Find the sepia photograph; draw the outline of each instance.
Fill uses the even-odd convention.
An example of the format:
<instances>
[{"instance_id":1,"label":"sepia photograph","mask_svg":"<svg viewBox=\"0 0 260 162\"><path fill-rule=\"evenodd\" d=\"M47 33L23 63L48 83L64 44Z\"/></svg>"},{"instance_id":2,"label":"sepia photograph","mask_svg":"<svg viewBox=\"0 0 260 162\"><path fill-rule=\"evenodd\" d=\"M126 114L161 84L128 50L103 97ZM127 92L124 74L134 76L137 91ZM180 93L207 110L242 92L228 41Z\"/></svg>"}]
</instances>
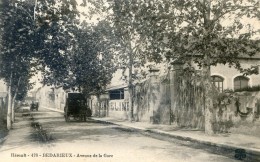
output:
<instances>
[{"instance_id":1,"label":"sepia photograph","mask_svg":"<svg viewBox=\"0 0 260 162\"><path fill-rule=\"evenodd\" d=\"M242 162L260 162L260 0L0 0L0 162L7 162Z\"/></svg>"}]
</instances>

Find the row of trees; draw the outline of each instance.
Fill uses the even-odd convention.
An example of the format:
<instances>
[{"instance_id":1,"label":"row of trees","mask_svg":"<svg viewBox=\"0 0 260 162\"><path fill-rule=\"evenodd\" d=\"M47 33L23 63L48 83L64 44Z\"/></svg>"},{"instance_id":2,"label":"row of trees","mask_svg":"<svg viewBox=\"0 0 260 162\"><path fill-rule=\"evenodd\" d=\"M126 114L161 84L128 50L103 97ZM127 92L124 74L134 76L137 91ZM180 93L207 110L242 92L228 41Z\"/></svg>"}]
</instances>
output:
<instances>
[{"instance_id":1,"label":"row of trees","mask_svg":"<svg viewBox=\"0 0 260 162\"><path fill-rule=\"evenodd\" d=\"M20 8L15 9L10 5L9 5L7 1L2 1L1 12L6 14L1 14L1 59L0 63L1 67L0 75L4 79L8 86L8 99L7 126L10 130L11 124L14 120L14 103L15 99L23 99L24 95L26 94L28 89L32 86L29 82L29 78L31 77L30 60L30 53L31 55L30 49L25 45L30 43L30 36L27 32L23 27L27 26L31 26L32 22L28 21L24 18L26 13Z\"/></svg>"},{"instance_id":2,"label":"row of trees","mask_svg":"<svg viewBox=\"0 0 260 162\"><path fill-rule=\"evenodd\" d=\"M23 100L27 93L32 87L31 78L40 72L43 75L42 84L52 85L66 89L76 89L88 95L91 91L92 94L100 94L101 92L111 79L115 69L112 60L111 50L107 50L105 45L110 45L106 40L109 35L105 35L104 23L101 22L95 26L80 21L80 14L77 8L77 3L73 0L69 1L63 0L37 0L33 1L27 0L3 0L1 6L1 30L0 75L4 80L8 86L8 101L7 124L7 128L10 129L14 118L14 104L16 100Z\"/></svg>"},{"instance_id":3,"label":"row of trees","mask_svg":"<svg viewBox=\"0 0 260 162\"><path fill-rule=\"evenodd\" d=\"M2 39L1 65L5 70L1 70L1 75L11 88L19 82L19 76L15 75L17 65L14 61L19 60L24 66L19 66L24 73L18 73L29 78L38 70L42 72L45 84L52 84L66 88L76 88L87 94L94 93L99 95L112 78L112 73L119 68L128 71L127 81L130 95L129 102L131 113L133 119L133 111L132 100L134 79L140 77L143 72L140 67L144 66L149 62L173 64L176 59L188 64L192 60L202 68L203 74L203 84L206 88L205 97L205 131L209 134L213 133L212 122L213 96L210 78L210 67L219 63L231 65L248 74L257 72L256 67L245 69L241 67L238 58L246 54L251 56L260 51L259 40L252 40L258 35L260 30L243 21L249 19L260 22L259 0L158 0L83 0L81 5L74 0L58 0L10 1L4 0L4 4L11 8L2 13L3 24L2 28L3 32ZM87 22L81 23L79 19L81 15L76 7L80 5L85 7L88 18L94 14L103 16L97 24L91 26ZM29 87L26 81L22 87Z\"/></svg>"}]
</instances>

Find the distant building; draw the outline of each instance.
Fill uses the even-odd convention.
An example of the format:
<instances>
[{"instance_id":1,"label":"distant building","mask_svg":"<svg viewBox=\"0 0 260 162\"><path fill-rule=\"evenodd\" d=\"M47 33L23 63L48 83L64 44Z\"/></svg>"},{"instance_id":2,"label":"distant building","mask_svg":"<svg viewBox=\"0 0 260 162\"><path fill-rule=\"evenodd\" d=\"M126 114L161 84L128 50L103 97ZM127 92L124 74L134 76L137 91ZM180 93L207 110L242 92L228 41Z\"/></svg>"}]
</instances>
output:
<instances>
[{"instance_id":1,"label":"distant building","mask_svg":"<svg viewBox=\"0 0 260 162\"><path fill-rule=\"evenodd\" d=\"M111 86L107 87L106 92L100 96L100 105L98 105L98 100L96 96L92 96L90 100L89 101L89 105L93 112L94 117L95 116L104 117L102 116L118 117L127 118L128 114L129 108L128 102L129 98L128 88L126 84L120 84L122 85L115 86Z\"/></svg>"},{"instance_id":2,"label":"distant building","mask_svg":"<svg viewBox=\"0 0 260 162\"><path fill-rule=\"evenodd\" d=\"M7 100L8 88L6 84L3 80L0 80L0 113L1 113L0 115L5 115L7 110L7 102L8 102Z\"/></svg>"},{"instance_id":3,"label":"distant building","mask_svg":"<svg viewBox=\"0 0 260 162\"><path fill-rule=\"evenodd\" d=\"M62 111L64 110L65 103L67 94L67 92L62 89L64 88L57 88L50 86L45 86L38 88L35 93L35 97L38 102L39 100L40 107L47 108L56 109Z\"/></svg>"}]
</instances>

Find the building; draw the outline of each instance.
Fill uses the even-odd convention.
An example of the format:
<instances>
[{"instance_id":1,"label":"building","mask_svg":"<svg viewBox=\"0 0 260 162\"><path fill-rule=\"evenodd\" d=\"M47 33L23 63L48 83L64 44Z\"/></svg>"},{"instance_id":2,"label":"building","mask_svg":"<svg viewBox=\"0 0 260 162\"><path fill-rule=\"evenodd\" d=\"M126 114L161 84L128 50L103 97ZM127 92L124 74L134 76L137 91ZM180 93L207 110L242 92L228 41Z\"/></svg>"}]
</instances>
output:
<instances>
[{"instance_id":1,"label":"building","mask_svg":"<svg viewBox=\"0 0 260 162\"><path fill-rule=\"evenodd\" d=\"M260 86L260 76L259 74L255 74L247 76L245 76L233 67L230 68L228 65L218 65L212 67L211 70L212 81L219 90L222 91L225 89L229 89L236 90L243 88L256 86ZM241 66L244 68L249 68L252 66L260 66L260 53L252 57L242 57L240 58Z\"/></svg>"},{"instance_id":2,"label":"building","mask_svg":"<svg viewBox=\"0 0 260 162\"><path fill-rule=\"evenodd\" d=\"M6 118L7 109L7 105L8 101L7 102L8 96L8 88L6 84L3 80L0 80L0 118L2 119Z\"/></svg>"},{"instance_id":3,"label":"building","mask_svg":"<svg viewBox=\"0 0 260 162\"><path fill-rule=\"evenodd\" d=\"M45 108L55 109L61 111L65 110L64 109L67 94L66 90L65 92L62 88L55 88L51 86L45 86L38 88L35 93L35 98L38 102L39 100L40 107Z\"/></svg>"},{"instance_id":4,"label":"building","mask_svg":"<svg viewBox=\"0 0 260 162\"><path fill-rule=\"evenodd\" d=\"M175 67L166 74L160 75L156 69L155 71L151 70L149 76L146 81L139 83L135 84L134 105L134 115L136 120L140 121L156 123L162 123L166 124L172 122L172 118L174 118L171 113L176 105L174 96L178 93L174 88L174 77L175 70L182 67L182 65L178 65L177 64L178 68ZM127 85L117 84L119 85L114 85L107 88L105 97L100 106L97 104L97 100L92 100L92 104L91 108L98 113L94 113L94 115L102 117L107 116L114 118L123 119L128 120L130 116L130 111L128 105L128 99L129 95ZM232 90L237 90L249 87L255 87L260 86L260 75L256 74L245 76L239 71L234 68L227 65L220 65L211 67L211 74L212 82L220 92L222 92L227 89ZM242 67L246 68L250 68L252 66L260 66L260 54L253 57L243 57L239 58L241 63ZM202 100L201 103L197 105L197 114L204 114L203 110L200 108L202 104ZM198 95L192 97L197 97L196 99L192 99L191 103L201 100L202 97ZM234 113L237 108L232 107L232 113ZM254 105L257 99L255 99L251 105ZM199 71L199 68L194 65L195 69ZM241 109L242 111L246 111L246 107ZM203 121L202 117L199 121ZM247 106L243 103L242 105Z\"/></svg>"},{"instance_id":5,"label":"building","mask_svg":"<svg viewBox=\"0 0 260 162\"><path fill-rule=\"evenodd\" d=\"M94 116L105 117L103 116L108 116L116 118L127 119L129 114L129 108L128 101L129 97L128 88L126 84L122 84L122 85L115 86L111 86L107 87L106 92L99 97L99 105L98 103L98 99L96 96L92 96L90 102L90 108L92 109L93 113Z\"/></svg>"}]
</instances>

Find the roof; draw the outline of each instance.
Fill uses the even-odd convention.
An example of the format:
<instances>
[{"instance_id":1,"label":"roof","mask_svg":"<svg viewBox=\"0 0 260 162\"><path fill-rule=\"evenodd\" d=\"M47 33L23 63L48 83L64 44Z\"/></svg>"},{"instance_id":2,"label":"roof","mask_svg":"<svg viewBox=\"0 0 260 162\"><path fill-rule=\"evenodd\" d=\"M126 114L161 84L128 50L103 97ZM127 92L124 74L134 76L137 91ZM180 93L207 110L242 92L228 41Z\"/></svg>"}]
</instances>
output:
<instances>
[{"instance_id":1,"label":"roof","mask_svg":"<svg viewBox=\"0 0 260 162\"><path fill-rule=\"evenodd\" d=\"M120 85L115 85L107 87L106 90L107 91L118 89L120 89L128 87L128 85L127 84L124 84Z\"/></svg>"}]
</instances>

